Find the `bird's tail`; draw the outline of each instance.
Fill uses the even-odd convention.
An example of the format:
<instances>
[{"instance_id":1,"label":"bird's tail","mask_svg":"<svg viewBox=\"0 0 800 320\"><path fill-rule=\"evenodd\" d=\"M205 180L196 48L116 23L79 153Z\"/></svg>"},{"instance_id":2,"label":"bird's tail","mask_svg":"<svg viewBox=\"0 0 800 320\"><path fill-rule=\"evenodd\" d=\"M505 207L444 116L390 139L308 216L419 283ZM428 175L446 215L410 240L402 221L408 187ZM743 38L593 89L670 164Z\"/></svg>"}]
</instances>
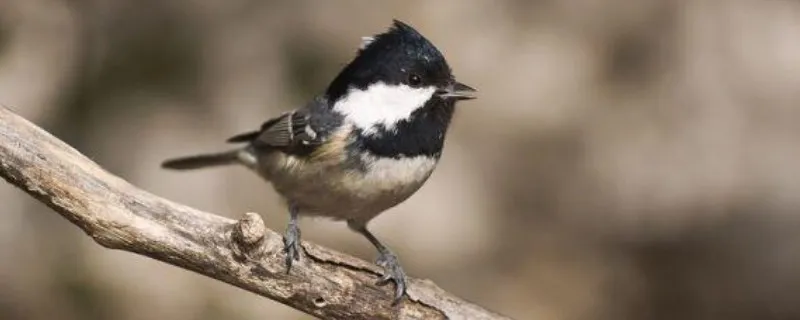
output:
<instances>
[{"instance_id":1,"label":"bird's tail","mask_svg":"<svg viewBox=\"0 0 800 320\"><path fill-rule=\"evenodd\" d=\"M178 170L189 170L215 166L229 165L241 163L240 154L243 151L238 149L229 151L216 153L205 154L176 158L171 159L164 161L161 165L162 168Z\"/></svg>"}]
</instances>

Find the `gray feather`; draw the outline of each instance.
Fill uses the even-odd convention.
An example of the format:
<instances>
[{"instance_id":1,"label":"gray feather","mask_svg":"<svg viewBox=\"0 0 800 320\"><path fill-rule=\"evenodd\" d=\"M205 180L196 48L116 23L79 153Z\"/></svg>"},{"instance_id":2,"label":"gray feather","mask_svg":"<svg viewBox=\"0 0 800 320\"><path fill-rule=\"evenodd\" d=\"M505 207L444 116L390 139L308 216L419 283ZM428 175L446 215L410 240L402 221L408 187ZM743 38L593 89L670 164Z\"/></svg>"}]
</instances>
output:
<instances>
[{"instance_id":1,"label":"gray feather","mask_svg":"<svg viewBox=\"0 0 800 320\"><path fill-rule=\"evenodd\" d=\"M239 150L235 150L218 153L197 155L170 159L162 163L162 168L178 170L189 170L215 166L237 164L239 161Z\"/></svg>"}]
</instances>

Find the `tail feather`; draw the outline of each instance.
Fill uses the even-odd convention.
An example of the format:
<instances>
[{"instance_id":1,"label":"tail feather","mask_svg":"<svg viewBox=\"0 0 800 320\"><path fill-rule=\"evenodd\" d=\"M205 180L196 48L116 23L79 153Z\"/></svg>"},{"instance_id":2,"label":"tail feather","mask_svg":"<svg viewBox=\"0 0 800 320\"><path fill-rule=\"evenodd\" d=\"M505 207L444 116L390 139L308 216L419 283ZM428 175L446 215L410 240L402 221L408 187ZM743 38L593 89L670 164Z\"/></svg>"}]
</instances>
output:
<instances>
[{"instance_id":1,"label":"tail feather","mask_svg":"<svg viewBox=\"0 0 800 320\"><path fill-rule=\"evenodd\" d=\"M239 163L239 149L230 151L218 153L197 155L177 158L167 160L162 163L162 168L178 170L187 170L196 169L214 166L230 165Z\"/></svg>"}]
</instances>

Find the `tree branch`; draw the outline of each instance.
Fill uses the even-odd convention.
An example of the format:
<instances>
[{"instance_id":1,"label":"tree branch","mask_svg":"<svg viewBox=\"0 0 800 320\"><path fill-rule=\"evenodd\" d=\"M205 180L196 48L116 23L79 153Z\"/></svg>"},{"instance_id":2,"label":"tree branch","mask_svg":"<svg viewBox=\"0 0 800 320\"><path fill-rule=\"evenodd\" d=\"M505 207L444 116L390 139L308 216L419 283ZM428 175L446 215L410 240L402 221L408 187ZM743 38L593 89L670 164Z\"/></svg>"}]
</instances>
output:
<instances>
[{"instance_id":1,"label":"tree branch","mask_svg":"<svg viewBox=\"0 0 800 320\"><path fill-rule=\"evenodd\" d=\"M445 292L430 281L409 279L408 298L395 307L391 306L392 288L374 286L380 271L377 267L362 260L307 242L302 242L307 255L287 274L283 263L282 236L266 228L259 214L249 213L237 221L197 210L150 194L109 173L71 147L0 105L0 175L10 183L22 189L79 227L102 246L141 254L236 286L323 319L509 319Z\"/></svg>"}]
</instances>

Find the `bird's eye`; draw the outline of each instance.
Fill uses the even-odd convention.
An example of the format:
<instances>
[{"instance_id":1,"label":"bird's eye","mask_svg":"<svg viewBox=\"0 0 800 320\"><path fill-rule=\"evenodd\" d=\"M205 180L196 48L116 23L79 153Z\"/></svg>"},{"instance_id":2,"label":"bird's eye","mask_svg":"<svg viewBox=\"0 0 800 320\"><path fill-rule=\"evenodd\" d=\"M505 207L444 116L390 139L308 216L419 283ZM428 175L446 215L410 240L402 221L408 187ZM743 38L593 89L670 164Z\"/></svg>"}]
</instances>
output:
<instances>
[{"instance_id":1,"label":"bird's eye","mask_svg":"<svg viewBox=\"0 0 800 320\"><path fill-rule=\"evenodd\" d=\"M410 74L408 79L408 83L412 86L416 86L420 85L422 81L420 76L416 74Z\"/></svg>"}]
</instances>

